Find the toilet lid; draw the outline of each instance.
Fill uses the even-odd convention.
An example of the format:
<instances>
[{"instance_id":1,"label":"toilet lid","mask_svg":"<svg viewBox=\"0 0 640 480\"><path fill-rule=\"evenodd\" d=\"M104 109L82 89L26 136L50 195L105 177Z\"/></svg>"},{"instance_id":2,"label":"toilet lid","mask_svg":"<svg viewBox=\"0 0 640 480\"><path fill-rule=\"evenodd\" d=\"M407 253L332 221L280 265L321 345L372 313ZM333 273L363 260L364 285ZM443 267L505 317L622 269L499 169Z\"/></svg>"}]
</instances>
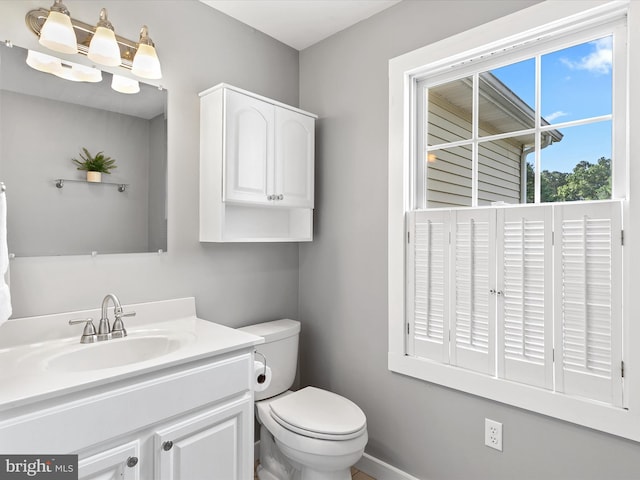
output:
<instances>
[{"instance_id":1,"label":"toilet lid","mask_svg":"<svg viewBox=\"0 0 640 480\"><path fill-rule=\"evenodd\" d=\"M333 393L313 387L307 387L270 403L270 407L273 418L284 427L292 431L310 437L326 439L341 439L345 440L359 436L366 427L366 417L360 408L350 400Z\"/></svg>"}]
</instances>

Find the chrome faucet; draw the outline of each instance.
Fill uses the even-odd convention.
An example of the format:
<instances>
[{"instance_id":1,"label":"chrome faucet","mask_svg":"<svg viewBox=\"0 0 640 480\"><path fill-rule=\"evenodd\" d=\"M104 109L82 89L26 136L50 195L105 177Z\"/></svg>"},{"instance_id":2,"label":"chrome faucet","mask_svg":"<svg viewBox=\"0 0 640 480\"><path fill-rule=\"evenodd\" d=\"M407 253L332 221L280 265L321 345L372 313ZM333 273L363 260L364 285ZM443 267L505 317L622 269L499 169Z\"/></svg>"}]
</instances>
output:
<instances>
[{"instance_id":1,"label":"chrome faucet","mask_svg":"<svg viewBox=\"0 0 640 480\"><path fill-rule=\"evenodd\" d=\"M124 313L120 302L118 298L115 294L109 293L103 298L101 309L101 316L98 327L97 340L100 341L108 340L112 338L122 338L128 335L122 321L122 317L129 316L135 316L136 312ZM113 303L114 307L114 320L113 327L110 326L107 312L110 299Z\"/></svg>"}]
</instances>

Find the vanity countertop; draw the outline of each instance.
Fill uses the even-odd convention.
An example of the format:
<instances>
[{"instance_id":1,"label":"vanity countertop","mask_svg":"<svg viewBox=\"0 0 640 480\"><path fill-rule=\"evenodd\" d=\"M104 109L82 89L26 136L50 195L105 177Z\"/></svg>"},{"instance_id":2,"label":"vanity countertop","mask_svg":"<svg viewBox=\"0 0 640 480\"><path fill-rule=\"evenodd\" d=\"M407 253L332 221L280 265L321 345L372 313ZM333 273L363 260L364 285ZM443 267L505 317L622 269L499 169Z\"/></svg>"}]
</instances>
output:
<instances>
[{"instance_id":1,"label":"vanity countertop","mask_svg":"<svg viewBox=\"0 0 640 480\"><path fill-rule=\"evenodd\" d=\"M69 326L69 320L93 318L97 328L100 313L99 309L71 312L10 320L0 327L0 413L9 409L122 380L191 362L249 348L263 342L263 338L198 318L195 313L195 300L191 298L179 299L122 306L125 312L136 312L136 316L124 318L128 337L89 344L80 344L84 324ZM109 308L109 317L113 321L113 309Z\"/></svg>"}]
</instances>

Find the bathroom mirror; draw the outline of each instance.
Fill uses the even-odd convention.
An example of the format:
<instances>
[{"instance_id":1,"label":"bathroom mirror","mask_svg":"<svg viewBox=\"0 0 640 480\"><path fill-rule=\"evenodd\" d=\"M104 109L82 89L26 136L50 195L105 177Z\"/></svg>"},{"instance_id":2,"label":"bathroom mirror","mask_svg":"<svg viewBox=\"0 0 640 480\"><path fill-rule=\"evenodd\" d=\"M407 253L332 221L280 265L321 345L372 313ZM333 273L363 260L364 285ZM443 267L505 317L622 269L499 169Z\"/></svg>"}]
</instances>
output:
<instances>
[{"instance_id":1,"label":"bathroom mirror","mask_svg":"<svg viewBox=\"0 0 640 480\"><path fill-rule=\"evenodd\" d=\"M112 89L112 74L102 71L102 80L95 83L73 81L30 68L26 62L28 51L22 48L0 46L0 181L5 182L7 197L7 231L9 252L18 256L37 256L130 253L166 251L167 234L166 219L167 128L166 115L167 91L140 82L140 92L135 94L119 93ZM84 147L93 155L99 152L116 160L116 168L108 174L102 174L102 183L88 183L85 171L78 171L72 159L79 159ZM87 60L79 57L78 64Z\"/></svg>"}]
</instances>

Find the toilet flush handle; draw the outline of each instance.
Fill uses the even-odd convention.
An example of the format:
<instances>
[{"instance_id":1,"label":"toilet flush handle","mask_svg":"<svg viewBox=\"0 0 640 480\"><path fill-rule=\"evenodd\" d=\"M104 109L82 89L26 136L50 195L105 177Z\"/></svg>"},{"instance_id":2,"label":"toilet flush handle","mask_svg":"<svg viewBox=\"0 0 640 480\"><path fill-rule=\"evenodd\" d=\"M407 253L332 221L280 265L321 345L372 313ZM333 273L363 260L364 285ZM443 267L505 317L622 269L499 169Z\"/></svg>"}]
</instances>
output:
<instances>
[{"instance_id":1,"label":"toilet flush handle","mask_svg":"<svg viewBox=\"0 0 640 480\"><path fill-rule=\"evenodd\" d=\"M267 361L266 357L261 353L256 350L253 354L261 356L263 360L263 373L259 375L258 374L257 380L258 384L262 384L266 381Z\"/></svg>"}]
</instances>

